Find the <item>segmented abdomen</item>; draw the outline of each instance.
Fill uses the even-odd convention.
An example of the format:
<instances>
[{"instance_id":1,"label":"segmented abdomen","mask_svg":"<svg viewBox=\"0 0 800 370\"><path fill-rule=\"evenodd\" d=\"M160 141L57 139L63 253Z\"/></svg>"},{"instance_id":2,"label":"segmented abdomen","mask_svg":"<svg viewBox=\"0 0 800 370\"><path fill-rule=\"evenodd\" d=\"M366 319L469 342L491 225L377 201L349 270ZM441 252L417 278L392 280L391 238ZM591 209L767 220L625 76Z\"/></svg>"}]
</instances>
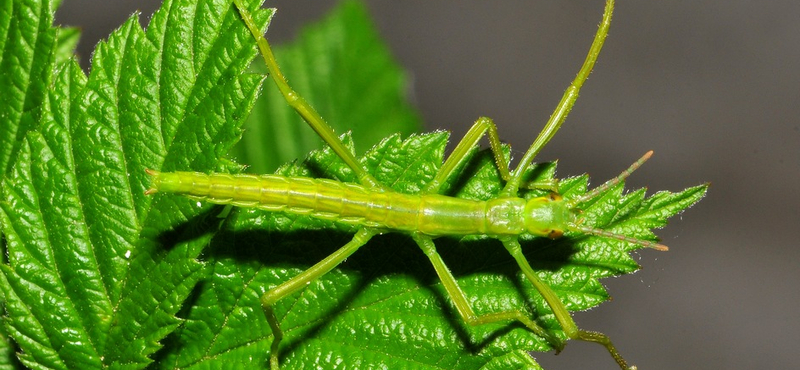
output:
<instances>
[{"instance_id":1,"label":"segmented abdomen","mask_svg":"<svg viewBox=\"0 0 800 370\"><path fill-rule=\"evenodd\" d=\"M153 176L153 190L181 194L217 204L230 204L243 207L255 207L271 211L280 211L351 224L436 235L461 235L495 233L487 222L487 202L448 197L436 194L420 195L403 194L391 191L375 191L360 185L329 180L273 175L250 175L208 174L184 172L161 173L150 171Z\"/></svg>"}]
</instances>

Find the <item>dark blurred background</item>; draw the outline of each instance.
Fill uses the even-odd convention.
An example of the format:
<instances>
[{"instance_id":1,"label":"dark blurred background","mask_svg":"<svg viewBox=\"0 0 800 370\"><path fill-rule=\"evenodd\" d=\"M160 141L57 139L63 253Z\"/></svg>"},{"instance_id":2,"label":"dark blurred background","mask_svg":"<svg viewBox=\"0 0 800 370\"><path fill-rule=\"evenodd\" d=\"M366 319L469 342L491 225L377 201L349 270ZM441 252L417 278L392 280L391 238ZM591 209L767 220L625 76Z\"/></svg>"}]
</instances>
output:
<instances>
[{"instance_id":1,"label":"dark blurred background","mask_svg":"<svg viewBox=\"0 0 800 370\"><path fill-rule=\"evenodd\" d=\"M797 367L794 353L800 332L798 317L800 264L798 211L800 193L800 2L785 0L763 2L736 0L682 1L619 1L604 52L566 124L540 156L541 160L559 159L559 177L590 172L596 185L619 172L650 148L657 154L629 180L631 186L674 191L709 181L713 184L707 198L659 232L670 252L642 251L637 256L645 268L637 274L604 281L615 299L590 312L575 315L580 327L607 332L627 358L644 370L703 369L788 369ZM513 144L518 158L540 130L585 56L603 9L603 0L471 1L404 1L368 1L377 25L412 80L410 93L430 130L444 128L460 137L477 117L484 115L494 118L503 139ZM95 43L138 9L146 23L159 1L64 0L56 23L81 26L84 32L79 51L86 65ZM269 1L268 5L280 9L268 34L274 43L291 39L303 23L322 16L334 2ZM546 369L616 369L603 350L595 345L572 342L561 355L537 354L537 358Z\"/></svg>"}]
</instances>

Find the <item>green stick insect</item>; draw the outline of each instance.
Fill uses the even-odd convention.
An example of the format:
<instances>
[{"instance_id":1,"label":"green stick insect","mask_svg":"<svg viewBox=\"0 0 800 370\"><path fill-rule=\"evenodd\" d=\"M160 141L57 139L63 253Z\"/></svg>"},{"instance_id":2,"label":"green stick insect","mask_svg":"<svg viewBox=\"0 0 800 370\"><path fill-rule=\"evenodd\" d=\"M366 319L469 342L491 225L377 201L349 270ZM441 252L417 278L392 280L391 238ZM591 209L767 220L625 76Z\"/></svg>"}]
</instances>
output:
<instances>
[{"instance_id":1,"label":"green stick insect","mask_svg":"<svg viewBox=\"0 0 800 370\"><path fill-rule=\"evenodd\" d=\"M426 188L419 194L398 193L379 183L353 155L318 113L289 86L279 67L268 42L240 0L233 0L240 15L254 37L273 80L289 104L356 175L359 184L345 183L332 180L265 175L206 174L185 172L162 173L148 169L153 178L152 187L146 194L161 192L180 194L208 202L304 215L357 226L357 231L351 241L312 267L266 292L260 300L274 337L269 358L271 369L279 369L279 346L284 334L273 308L276 302L302 289L339 265L374 236L388 231L408 234L428 257L454 306L464 321L473 326L499 322L518 322L545 339L558 351L564 348L565 342L535 322L522 309L478 315L436 249L433 239L442 236L481 235L496 239L507 249L524 275L546 301L567 338L598 343L605 347L621 369L636 369L626 362L605 334L579 329L562 301L537 275L523 255L519 240L524 234L558 239L566 230L614 239L658 250L668 250L662 245L582 225L579 208L581 204L622 181L647 160L653 152L646 154L618 176L580 197L566 200L556 193L526 200L518 195L521 187L558 189L555 183L524 183L523 177L533 160L559 129L576 101L579 91L592 70L609 30L614 1L607 0L601 23L582 67L564 94L546 125L512 172L508 167L495 124L488 118L480 118L455 148ZM484 201L455 198L439 194L444 183L464 165L471 150L485 134L488 138L491 150L505 186L497 198Z\"/></svg>"}]
</instances>

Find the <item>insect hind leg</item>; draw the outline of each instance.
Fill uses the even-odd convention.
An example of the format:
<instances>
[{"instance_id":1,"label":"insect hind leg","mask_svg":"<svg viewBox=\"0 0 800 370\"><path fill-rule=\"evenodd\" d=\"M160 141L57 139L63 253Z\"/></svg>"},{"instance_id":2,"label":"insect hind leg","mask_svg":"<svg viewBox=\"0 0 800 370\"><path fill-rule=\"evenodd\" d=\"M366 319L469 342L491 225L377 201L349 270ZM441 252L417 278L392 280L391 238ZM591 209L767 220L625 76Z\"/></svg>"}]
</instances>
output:
<instances>
[{"instance_id":1,"label":"insect hind leg","mask_svg":"<svg viewBox=\"0 0 800 370\"><path fill-rule=\"evenodd\" d=\"M291 88L278 65L268 41L261 30L256 26L247 8L242 4L242 0L232 0L235 7L256 41L261 54L273 80L286 101L320 137L347 165L355 174L361 184L379 190L384 188L366 169L355 157L352 153L320 115L304 98Z\"/></svg>"}]
</instances>

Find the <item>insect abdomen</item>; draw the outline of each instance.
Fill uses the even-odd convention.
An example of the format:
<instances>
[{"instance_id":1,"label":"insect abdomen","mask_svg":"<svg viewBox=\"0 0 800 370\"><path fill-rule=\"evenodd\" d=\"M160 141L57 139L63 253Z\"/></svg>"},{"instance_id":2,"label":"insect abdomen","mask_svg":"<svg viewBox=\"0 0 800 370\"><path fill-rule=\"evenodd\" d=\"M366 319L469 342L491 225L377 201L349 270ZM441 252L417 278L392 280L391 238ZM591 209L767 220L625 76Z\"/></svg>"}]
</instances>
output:
<instances>
[{"instance_id":1,"label":"insect abdomen","mask_svg":"<svg viewBox=\"0 0 800 370\"><path fill-rule=\"evenodd\" d=\"M433 235L452 235L481 234L486 232L486 203L437 195L416 195L374 191L360 185L329 180L275 175L253 175L207 174L188 172L161 173L154 171L148 171L154 176L152 193L156 191L181 194L216 204L228 204L244 207L255 207L271 211L280 211L334 221L379 228L423 233Z\"/></svg>"}]
</instances>

